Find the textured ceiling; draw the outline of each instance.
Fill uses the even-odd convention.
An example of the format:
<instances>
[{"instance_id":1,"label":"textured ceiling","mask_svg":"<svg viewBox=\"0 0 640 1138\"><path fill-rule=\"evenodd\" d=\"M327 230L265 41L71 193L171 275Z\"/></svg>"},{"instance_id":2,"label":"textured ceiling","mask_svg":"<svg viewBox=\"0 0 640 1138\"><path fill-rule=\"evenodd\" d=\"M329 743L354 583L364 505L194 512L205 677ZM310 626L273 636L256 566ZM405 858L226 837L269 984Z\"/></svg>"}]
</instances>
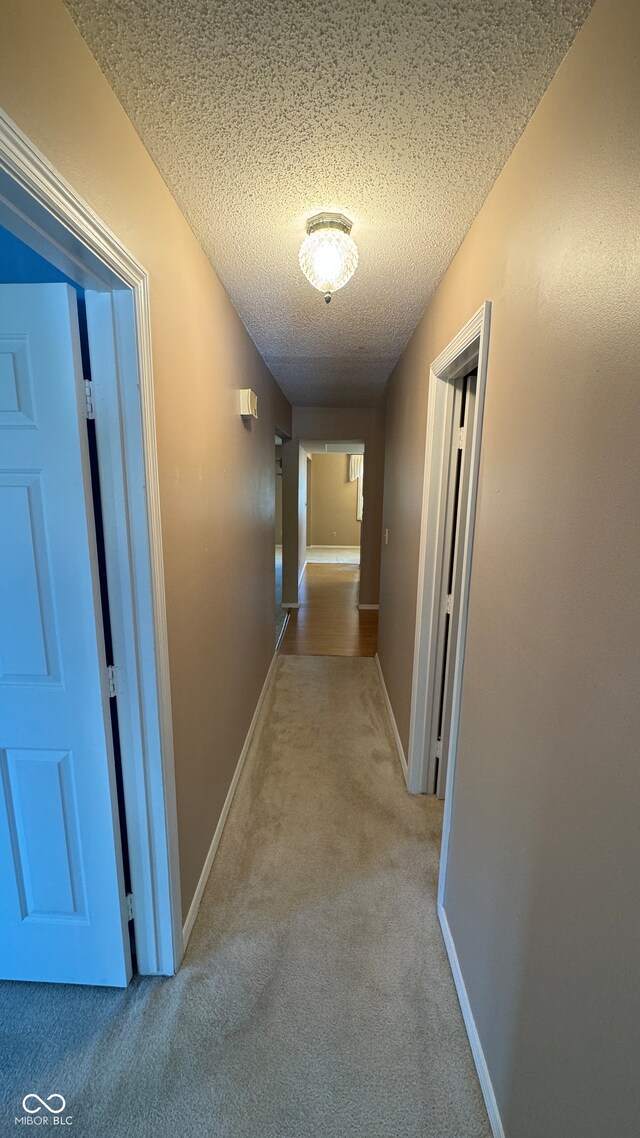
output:
<instances>
[{"instance_id":1,"label":"textured ceiling","mask_svg":"<svg viewBox=\"0 0 640 1138\"><path fill-rule=\"evenodd\" d=\"M590 8L592 0L230 0L67 0L67 7L190 222L262 354L290 400L297 404L374 404L431 295ZM301 274L296 260L308 216L322 209L340 210L350 216L361 259L356 275L328 306Z\"/></svg>"}]
</instances>

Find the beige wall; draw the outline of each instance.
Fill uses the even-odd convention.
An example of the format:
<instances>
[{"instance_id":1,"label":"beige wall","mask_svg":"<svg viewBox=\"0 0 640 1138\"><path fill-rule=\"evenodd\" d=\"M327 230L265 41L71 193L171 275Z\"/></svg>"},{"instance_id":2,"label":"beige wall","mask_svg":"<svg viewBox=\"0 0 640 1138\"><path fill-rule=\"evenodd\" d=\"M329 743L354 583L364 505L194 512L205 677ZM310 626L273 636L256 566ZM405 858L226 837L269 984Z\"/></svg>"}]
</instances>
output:
<instances>
[{"instance_id":1,"label":"beige wall","mask_svg":"<svg viewBox=\"0 0 640 1138\"><path fill-rule=\"evenodd\" d=\"M347 439L358 439L365 442L365 456L363 486L364 501L363 520L361 524L361 556L359 601L363 604L377 604L379 596L382 504L385 459L384 412L382 408L321 408L295 407L293 415L293 430L297 438L313 441L339 441Z\"/></svg>"},{"instance_id":2,"label":"beige wall","mask_svg":"<svg viewBox=\"0 0 640 1138\"><path fill-rule=\"evenodd\" d=\"M309 505L311 545L344 546L359 546L361 522L357 518L358 482L348 480L349 455L329 453L325 454L313 454L310 468Z\"/></svg>"},{"instance_id":3,"label":"beige wall","mask_svg":"<svg viewBox=\"0 0 640 1138\"><path fill-rule=\"evenodd\" d=\"M298 459L298 547L298 580L300 580L307 558L307 523L308 501L308 469L309 461L305 450L300 447Z\"/></svg>"},{"instance_id":4,"label":"beige wall","mask_svg":"<svg viewBox=\"0 0 640 1138\"><path fill-rule=\"evenodd\" d=\"M380 656L391 697L406 744L412 659L428 366L486 297L494 303L446 906L463 974L508 1138L635 1137L640 1116L638 1073L640 922L638 917L640 765L640 605L640 399L638 377L640 290L640 6L633 0L599 0L435 295L389 384L385 513L391 539L383 554Z\"/></svg>"},{"instance_id":5,"label":"beige wall","mask_svg":"<svg viewBox=\"0 0 640 1138\"><path fill-rule=\"evenodd\" d=\"M5 0L2 7L0 45L0 105L149 271L177 787L183 905L186 913L203 865L273 652L274 427L291 430L290 408L272 378L176 204L60 0ZM248 385L258 392L260 419L247 428L237 414L237 389Z\"/></svg>"},{"instance_id":6,"label":"beige wall","mask_svg":"<svg viewBox=\"0 0 640 1138\"><path fill-rule=\"evenodd\" d=\"M296 438L284 442L282 447L283 457L283 604L296 606L298 602L298 586L305 566L307 554L307 455Z\"/></svg>"}]
</instances>

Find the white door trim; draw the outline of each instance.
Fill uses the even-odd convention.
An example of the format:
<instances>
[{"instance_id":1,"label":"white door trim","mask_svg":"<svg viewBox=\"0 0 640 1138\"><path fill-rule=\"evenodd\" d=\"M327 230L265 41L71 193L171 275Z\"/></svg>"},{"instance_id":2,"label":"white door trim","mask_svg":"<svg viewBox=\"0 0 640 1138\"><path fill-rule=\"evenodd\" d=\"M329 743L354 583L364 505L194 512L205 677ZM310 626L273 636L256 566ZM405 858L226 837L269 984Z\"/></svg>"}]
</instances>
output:
<instances>
[{"instance_id":1,"label":"white door trim","mask_svg":"<svg viewBox=\"0 0 640 1138\"><path fill-rule=\"evenodd\" d=\"M139 386L139 399L128 401L125 415L117 384L99 383L95 395L104 401L112 421L120 426L120 438L111 437L111 476L123 477L119 521L124 526L130 559L128 573L122 571L110 605L121 606L117 615L122 625L134 613L132 648L136 672L137 694L128 706L137 716L136 733L140 746L122 749L122 761L131 863L138 965L141 973L170 975L177 970L183 951L169 670L147 273L8 117L0 109L0 220L85 288L112 292L115 316L113 328L118 355L127 363L120 368L119 379ZM117 549L113 512L108 529L105 521L105 541ZM109 469L100 462L100 473L109 479Z\"/></svg>"},{"instance_id":2,"label":"white door trim","mask_svg":"<svg viewBox=\"0 0 640 1138\"><path fill-rule=\"evenodd\" d=\"M441 550L446 508L446 485L445 468L448 464L447 446L450 435L453 400L453 381L477 364L478 368L470 466L470 484L466 514L461 531L464 543L458 638L454 649L456 662L453 681L453 702L448 760L447 799L455 765L455 761L470 579L474 523L478 481L481 434L485 391L491 304L487 300L432 364L429 379L425 464L420 541L417 603L409 742L407 761L407 786L411 793L432 793L435 788L435 766L425 747L431 734L431 718L435 707L434 688L436 669L437 609L441 583ZM443 864L446 860L445 841L443 836Z\"/></svg>"}]
</instances>

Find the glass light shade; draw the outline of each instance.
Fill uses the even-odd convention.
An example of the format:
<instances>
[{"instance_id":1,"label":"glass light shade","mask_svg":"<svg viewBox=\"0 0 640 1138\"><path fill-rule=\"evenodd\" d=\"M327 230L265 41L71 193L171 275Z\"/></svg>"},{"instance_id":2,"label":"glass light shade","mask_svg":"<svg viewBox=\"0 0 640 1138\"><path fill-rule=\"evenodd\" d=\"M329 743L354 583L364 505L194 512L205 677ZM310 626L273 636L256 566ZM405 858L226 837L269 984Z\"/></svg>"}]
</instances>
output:
<instances>
[{"instance_id":1,"label":"glass light shade","mask_svg":"<svg viewBox=\"0 0 640 1138\"><path fill-rule=\"evenodd\" d=\"M302 243L299 253L299 262L301 270L312 285L325 295L331 294L344 286L356 270L358 263L358 252L356 244L347 232L337 227L324 227L311 231Z\"/></svg>"}]
</instances>

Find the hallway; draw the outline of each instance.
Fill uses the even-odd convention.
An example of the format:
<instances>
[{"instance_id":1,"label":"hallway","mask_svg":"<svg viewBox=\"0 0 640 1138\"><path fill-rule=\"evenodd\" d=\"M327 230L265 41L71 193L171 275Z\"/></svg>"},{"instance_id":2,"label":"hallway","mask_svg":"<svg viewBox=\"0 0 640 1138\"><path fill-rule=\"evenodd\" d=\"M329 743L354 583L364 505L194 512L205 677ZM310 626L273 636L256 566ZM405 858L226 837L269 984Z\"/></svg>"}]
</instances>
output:
<instances>
[{"instance_id":1,"label":"hallway","mask_svg":"<svg viewBox=\"0 0 640 1138\"><path fill-rule=\"evenodd\" d=\"M637 382L640 203L640 3L636 0L523 0L270 2L197 0L4 0L0 17L0 874L0 1133L69 1123L82 1138L640 1138L640 1016L638 891L640 770L640 389Z\"/></svg>"},{"instance_id":2,"label":"hallway","mask_svg":"<svg viewBox=\"0 0 640 1138\"><path fill-rule=\"evenodd\" d=\"M198 1133L225 1138L486 1138L490 1133L437 920L435 901L442 807L436 799L406 795L373 660L279 658L182 968L172 980L136 979L126 991L51 985L2 984L6 1111L34 1086L64 1090L76 1134L172 1138Z\"/></svg>"},{"instance_id":3,"label":"hallway","mask_svg":"<svg viewBox=\"0 0 640 1138\"><path fill-rule=\"evenodd\" d=\"M372 657L376 654L378 617L377 611L358 610L360 570L358 565L346 563L316 563L308 562L299 591L299 609L292 611L280 647L280 654L287 655Z\"/></svg>"}]
</instances>

